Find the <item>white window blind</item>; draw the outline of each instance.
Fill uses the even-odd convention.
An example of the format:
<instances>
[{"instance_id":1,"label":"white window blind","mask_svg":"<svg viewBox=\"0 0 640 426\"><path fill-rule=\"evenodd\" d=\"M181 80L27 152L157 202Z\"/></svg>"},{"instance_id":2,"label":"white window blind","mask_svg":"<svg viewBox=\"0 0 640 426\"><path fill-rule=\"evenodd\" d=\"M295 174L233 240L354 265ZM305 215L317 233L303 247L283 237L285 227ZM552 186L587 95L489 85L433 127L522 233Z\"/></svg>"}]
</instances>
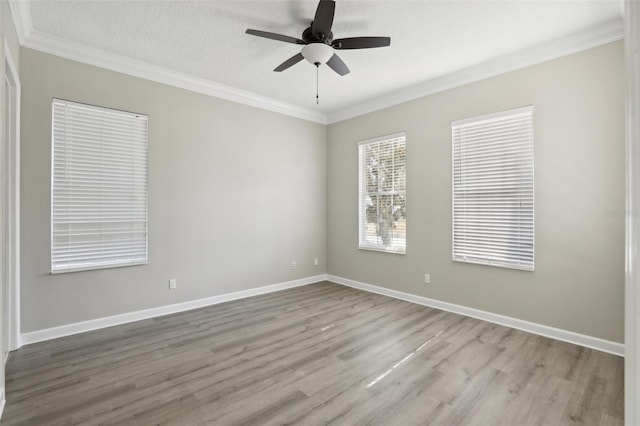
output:
<instances>
[{"instance_id":1,"label":"white window blind","mask_svg":"<svg viewBox=\"0 0 640 426\"><path fill-rule=\"evenodd\" d=\"M54 99L52 105L52 184L51 207L51 269L53 273L141 264L148 261L147 238L147 204L148 116Z\"/></svg>"},{"instance_id":2,"label":"white window blind","mask_svg":"<svg viewBox=\"0 0 640 426\"><path fill-rule=\"evenodd\" d=\"M534 269L534 153L533 108L530 106L504 112L452 122L453 194L453 260L529 270Z\"/></svg>"},{"instance_id":3,"label":"white window blind","mask_svg":"<svg viewBox=\"0 0 640 426\"><path fill-rule=\"evenodd\" d=\"M400 253L405 253L406 247L406 141L404 133L359 142L359 248Z\"/></svg>"}]
</instances>

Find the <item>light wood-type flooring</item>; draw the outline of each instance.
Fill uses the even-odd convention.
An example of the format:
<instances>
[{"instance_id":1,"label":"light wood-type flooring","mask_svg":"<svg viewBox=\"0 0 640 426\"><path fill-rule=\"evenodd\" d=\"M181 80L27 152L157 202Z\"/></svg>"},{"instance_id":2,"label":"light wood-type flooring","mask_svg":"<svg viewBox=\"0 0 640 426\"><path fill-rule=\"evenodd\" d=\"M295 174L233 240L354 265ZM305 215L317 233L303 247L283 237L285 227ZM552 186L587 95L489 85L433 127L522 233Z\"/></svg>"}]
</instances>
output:
<instances>
[{"instance_id":1,"label":"light wood-type flooring","mask_svg":"<svg viewBox=\"0 0 640 426\"><path fill-rule=\"evenodd\" d=\"M347 425L373 424L386 425L622 425L623 407L623 360L619 357L470 318L325 282L26 346L11 354L6 367L7 400L2 425L53 425L84 424L147 425L265 425L278 424L319 425L324 424Z\"/></svg>"}]
</instances>

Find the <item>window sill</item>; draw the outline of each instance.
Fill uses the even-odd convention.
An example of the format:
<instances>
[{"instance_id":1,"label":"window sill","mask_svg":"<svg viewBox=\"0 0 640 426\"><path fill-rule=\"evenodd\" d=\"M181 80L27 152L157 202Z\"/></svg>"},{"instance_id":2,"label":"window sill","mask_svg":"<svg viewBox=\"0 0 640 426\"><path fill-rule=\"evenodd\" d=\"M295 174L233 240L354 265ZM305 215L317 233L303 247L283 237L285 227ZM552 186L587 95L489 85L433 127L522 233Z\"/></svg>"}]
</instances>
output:
<instances>
[{"instance_id":1,"label":"window sill","mask_svg":"<svg viewBox=\"0 0 640 426\"><path fill-rule=\"evenodd\" d=\"M502 263L485 261L464 259L452 258L452 261L462 263L466 263L487 266L497 267L505 269L510 269L526 271L533 272L534 270L534 266L524 265L514 265Z\"/></svg>"},{"instance_id":2,"label":"window sill","mask_svg":"<svg viewBox=\"0 0 640 426\"><path fill-rule=\"evenodd\" d=\"M406 253L406 249L402 250L398 249L386 248L379 247L363 246L359 246L358 248L359 250L372 251L378 252L385 253L400 255L405 255Z\"/></svg>"},{"instance_id":3,"label":"window sill","mask_svg":"<svg viewBox=\"0 0 640 426\"><path fill-rule=\"evenodd\" d=\"M150 262L146 261L142 261L140 262L105 265L94 266L77 267L66 269L55 270L51 270L50 274L54 275L77 272L90 271L108 269L128 267L133 266L146 265Z\"/></svg>"}]
</instances>

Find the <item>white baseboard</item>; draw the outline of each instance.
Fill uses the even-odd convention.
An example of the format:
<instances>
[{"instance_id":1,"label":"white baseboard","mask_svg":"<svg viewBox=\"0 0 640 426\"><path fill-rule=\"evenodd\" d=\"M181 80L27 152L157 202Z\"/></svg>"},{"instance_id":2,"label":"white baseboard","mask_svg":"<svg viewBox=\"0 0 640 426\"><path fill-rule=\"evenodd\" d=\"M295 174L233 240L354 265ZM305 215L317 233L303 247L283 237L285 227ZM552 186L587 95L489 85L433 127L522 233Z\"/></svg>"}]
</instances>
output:
<instances>
[{"instance_id":1,"label":"white baseboard","mask_svg":"<svg viewBox=\"0 0 640 426\"><path fill-rule=\"evenodd\" d=\"M598 350L620 356L624 356L624 344L619 343L497 314L451 303L360 282L345 278L332 275L322 274L315 276L201 299L85 321L26 333L20 335L21 344L25 345L71 335L156 317L190 310L249 297L306 285L325 280L350 287L387 296L398 299L455 313L547 337Z\"/></svg>"},{"instance_id":2,"label":"white baseboard","mask_svg":"<svg viewBox=\"0 0 640 426\"><path fill-rule=\"evenodd\" d=\"M547 337L594 349L620 356L624 356L625 349L623 344L552 327L497 314L468 307L389 289L336 276L328 275L327 280L343 285L366 291L383 295L402 300L474 318Z\"/></svg>"},{"instance_id":3,"label":"white baseboard","mask_svg":"<svg viewBox=\"0 0 640 426\"><path fill-rule=\"evenodd\" d=\"M308 277L286 282L269 285L200 299L174 304L95 319L24 333L20 337L21 344L25 345L71 335L156 317L190 310L226 302L311 284L317 282L327 280L326 273L314 276Z\"/></svg>"}]
</instances>

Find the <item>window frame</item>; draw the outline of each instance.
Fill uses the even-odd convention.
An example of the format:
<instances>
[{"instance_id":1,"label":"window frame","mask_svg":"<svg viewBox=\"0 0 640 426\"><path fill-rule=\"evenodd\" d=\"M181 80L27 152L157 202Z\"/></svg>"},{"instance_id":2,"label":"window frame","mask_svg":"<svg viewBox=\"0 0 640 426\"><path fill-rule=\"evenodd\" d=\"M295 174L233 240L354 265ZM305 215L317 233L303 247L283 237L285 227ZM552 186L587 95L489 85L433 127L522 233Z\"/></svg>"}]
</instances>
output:
<instances>
[{"instance_id":1,"label":"window frame","mask_svg":"<svg viewBox=\"0 0 640 426\"><path fill-rule=\"evenodd\" d=\"M452 186L451 190L452 198L452 225L451 230L452 240L452 261L456 262L476 264L517 270L530 271L535 271L535 128L534 111L533 104L521 107L497 112L453 121L451 123L452 157ZM461 126L512 117L525 114L529 114L530 118L530 148L531 180L530 184L531 190L531 255L530 262L499 261L495 260L476 258L465 258L464 255L456 254L456 213L455 209L456 205L456 147L455 128ZM518 165L518 173L521 173L522 168ZM521 191L522 186L518 185L518 191Z\"/></svg>"},{"instance_id":2,"label":"window frame","mask_svg":"<svg viewBox=\"0 0 640 426\"><path fill-rule=\"evenodd\" d=\"M50 203L50 273L53 275L58 274L126 267L131 266L145 265L149 263L149 118L147 114L138 113L101 106L79 102L58 98L52 98L51 103L51 152ZM79 266L62 267L54 268L54 215L55 163L56 160L55 153L56 146L55 141L55 107L56 102L77 107L84 108L99 112L108 112L126 116L131 116L144 120L146 124L144 141L145 145L145 158L143 162L145 169L144 185L145 193L144 217L145 225L144 229L145 239L144 243L145 249L144 259L132 259L90 264Z\"/></svg>"},{"instance_id":3,"label":"window frame","mask_svg":"<svg viewBox=\"0 0 640 426\"><path fill-rule=\"evenodd\" d=\"M363 208L366 208L366 199L368 192L363 190L364 171L362 169L362 147L371 144L394 140L402 137L405 149L404 167L405 169L405 190L400 192L404 194L405 210L407 202L407 188L406 170L407 166L406 145L406 132L397 132L392 134L382 136L359 141L357 142L358 158L358 249L361 250L371 251L401 255L405 255L407 251L407 244L406 211L405 214L405 230L404 247L396 248L390 246L367 244L363 236L363 217L366 217L366 210L363 215ZM366 227L366 219L364 225Z\"/></svg>"}]
</instances>

